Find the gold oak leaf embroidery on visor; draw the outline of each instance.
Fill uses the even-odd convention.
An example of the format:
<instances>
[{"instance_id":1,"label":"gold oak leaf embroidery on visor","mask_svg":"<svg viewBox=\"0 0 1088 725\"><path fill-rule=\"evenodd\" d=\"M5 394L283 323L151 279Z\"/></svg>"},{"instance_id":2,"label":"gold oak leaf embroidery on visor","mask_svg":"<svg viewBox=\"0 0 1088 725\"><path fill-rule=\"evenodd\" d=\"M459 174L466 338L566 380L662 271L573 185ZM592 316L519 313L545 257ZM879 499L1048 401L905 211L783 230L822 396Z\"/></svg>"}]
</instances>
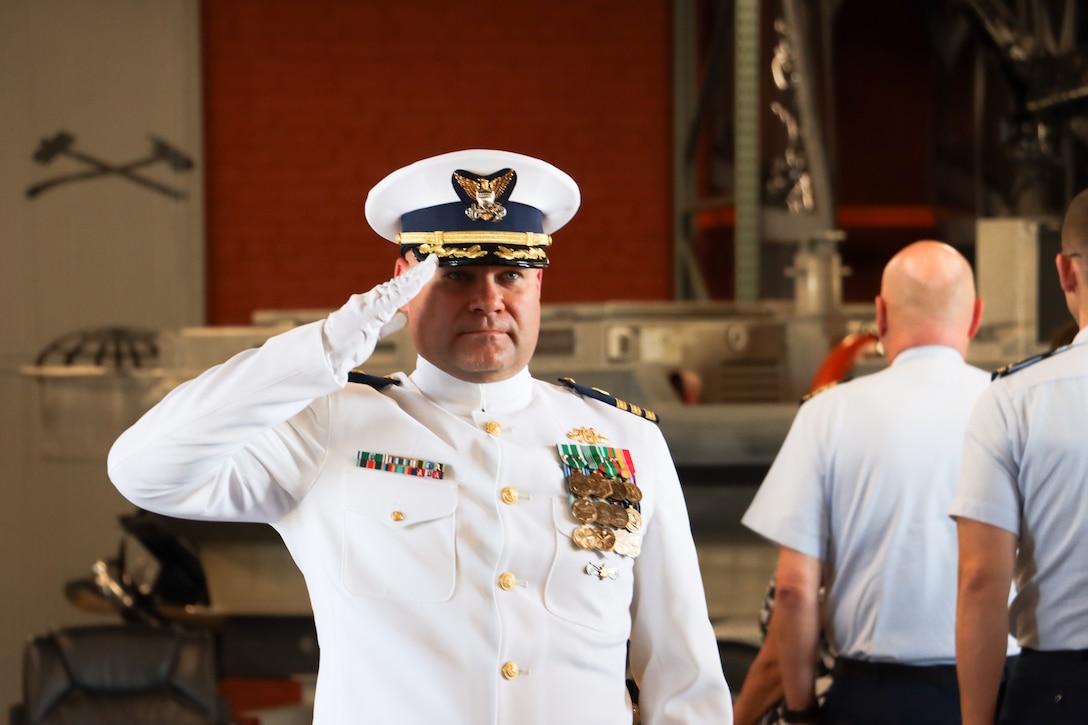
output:
<instances>
[{"instance_id":1,"label":"gold oak leaf embroidery on visor","mask_svg":"<svg viewBox=\"0 0 1088 725\"><path fill-rule=\"evenodd\" d=\"M463 258L478 259L487 256L488 252L482 249L479 245L475 245L465 248L447 248L440 244L424 244L419 246L420 253L425 254L433 254L439 257L446 258Z\"/></svg>"}]
</instances>

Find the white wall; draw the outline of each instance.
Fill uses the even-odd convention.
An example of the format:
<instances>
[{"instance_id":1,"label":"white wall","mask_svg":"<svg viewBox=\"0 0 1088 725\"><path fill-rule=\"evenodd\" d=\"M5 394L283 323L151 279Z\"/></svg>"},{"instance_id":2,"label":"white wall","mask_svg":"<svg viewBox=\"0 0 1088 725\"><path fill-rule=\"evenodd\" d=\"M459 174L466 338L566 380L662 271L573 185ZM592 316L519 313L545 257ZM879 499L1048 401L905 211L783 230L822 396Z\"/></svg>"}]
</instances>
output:
<instances>
[{"instance_id":1,"label":"white wall","mask_svg":"<svg viewBox=\"0 0 1088 725\"><path fill-rule=\"evenodd\" d=\"M103 619L76 609L62 596L65 581L88 575L95 559L113 556L121 536L116 516L131 510L107 482L104 446L72 445L74 455L47 457L42 452L47 432L41 422L41 397L37 382L18 373L47 343L68 332L106 326L135 326L158 329L203 323L203 209L198 0L0 0L0 391L0 716L19 697L22 644L29 635L60 625ZM193 158L197 168L180 174L159 161L138 172L161 183L184 190L186 200L171 199L115 174L59 185L30 200L25 189L47 178L89 169L86 163L60 156L44 166L32 160L40 140L63 130L75 135L74 149L111 164L129 163L150 153L149 135L156 135ZM85 440L106 439L106 415L92 411L66 421L96 434Z\"/></svg>"}]
</instances>

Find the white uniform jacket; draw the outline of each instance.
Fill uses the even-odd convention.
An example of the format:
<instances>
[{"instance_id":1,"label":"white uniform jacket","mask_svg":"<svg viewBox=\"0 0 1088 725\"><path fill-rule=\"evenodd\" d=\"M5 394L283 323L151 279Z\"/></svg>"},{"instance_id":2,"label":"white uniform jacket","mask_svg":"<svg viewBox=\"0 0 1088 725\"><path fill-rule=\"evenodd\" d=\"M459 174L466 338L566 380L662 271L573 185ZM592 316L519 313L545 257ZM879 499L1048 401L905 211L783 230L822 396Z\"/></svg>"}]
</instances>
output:
<instances>
[{"instance_id":1,"label":"white uniform jacket","mask_svg":"<svg viewBox=\"0 0 1088 725\"><path fill-rule=\"evenodd\" d=\"M664 440L653 423L564 388L535 381L526 369L510 380L481 386L456 380L421 360L416 372L381 390L336 379L326 359L319 322L286 332L175 389L118 440L109 454L109 475L122 494L141 508L171 516L200 519L269 522L279 532L308 583L321 651L314 720L321 725L368 723L628 725L633 717L624 682L628 643L645 725L732 723L731 706L711 625L682 492ZM642 554L636 558L576 547L570 537L575 527L557 444L572 443L566 434L584 427L608 438L607 446L629 450L642 496ZM357 466L360 453L379 453L446 465L441 479Z\"/></svg>"}]
</instances>

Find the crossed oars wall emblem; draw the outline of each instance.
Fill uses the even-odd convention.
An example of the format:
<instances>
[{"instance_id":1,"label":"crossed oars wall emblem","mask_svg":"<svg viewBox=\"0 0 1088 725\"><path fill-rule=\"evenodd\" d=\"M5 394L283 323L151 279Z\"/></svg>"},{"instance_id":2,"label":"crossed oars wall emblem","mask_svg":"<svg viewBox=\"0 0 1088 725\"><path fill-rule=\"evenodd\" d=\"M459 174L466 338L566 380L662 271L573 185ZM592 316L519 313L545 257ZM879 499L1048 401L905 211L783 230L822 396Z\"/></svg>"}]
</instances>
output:
<instances>
[{"instance_id":1,"label":"crossed oars wall emblem","mask_svg":"<svg viewBox=\"0 0 1088 725\"><path fill-rule=\"evenodd\" d=\"M176 172L190 171L195 165L190 157L168 143L154 136L150 137L151 149L150 155L122 164L111 164L75 149L75 137L67 131L62 131L51 137L42 139L32 158L44 166L58 156L64 155L82 162L90 167L86 170L57 176L35 184L27 188L25 193L28 198L35 198L43 192L66 183L116 175L174 199L185 199L186 192L158 182L135 171L157 163L165 163Z\"/></svg>"}]
</instances>

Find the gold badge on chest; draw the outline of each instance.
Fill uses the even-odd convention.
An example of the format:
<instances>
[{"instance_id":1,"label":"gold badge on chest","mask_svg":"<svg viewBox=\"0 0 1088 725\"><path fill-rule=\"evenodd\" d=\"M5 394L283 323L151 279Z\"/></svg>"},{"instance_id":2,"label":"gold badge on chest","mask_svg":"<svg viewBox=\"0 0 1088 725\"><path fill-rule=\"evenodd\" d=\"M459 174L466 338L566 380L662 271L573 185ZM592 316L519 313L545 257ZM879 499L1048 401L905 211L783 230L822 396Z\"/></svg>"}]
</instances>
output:
<instances>
[{"instance_id":1,"label":"gold badge on chest","mask_svg":"<svg viewBox=\"0 0 1088 725\"><path fill-rule=\"evenodd\" d=\"M605 436L597 433L593 428L580 427L572 430L566 434L568 439L583 443L596 444L607 442L608 438Z\"/></svg>"}]
</instances>

